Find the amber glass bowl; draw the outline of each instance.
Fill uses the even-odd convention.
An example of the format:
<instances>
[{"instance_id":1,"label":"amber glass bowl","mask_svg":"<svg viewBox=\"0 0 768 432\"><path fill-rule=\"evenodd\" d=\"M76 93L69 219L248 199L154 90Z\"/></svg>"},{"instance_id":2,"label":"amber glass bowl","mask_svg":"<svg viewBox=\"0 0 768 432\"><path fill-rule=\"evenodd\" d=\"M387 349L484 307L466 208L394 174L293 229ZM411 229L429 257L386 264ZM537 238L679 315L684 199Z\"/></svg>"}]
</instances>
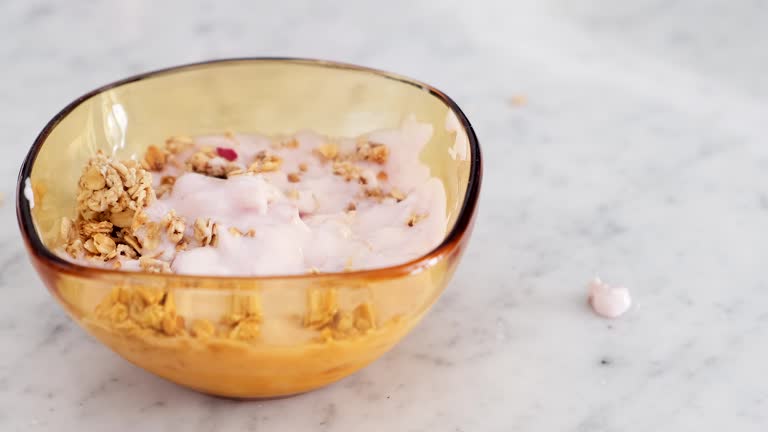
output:
<instances>
[{"instance_id":1,"label":"amber glass bowl","mask_svg":"<svg viewBox=\"0 0 768 432\"><path fill-rule=\"evenodd\" d=\"M410 79L372 69L317 60L260 58L224 60L181 66L135 76L92 91L67 106L48 123L37 138L23 164L18 181L17 216L32 263L54 297L83 328L128 361L175 383L211 394L242 398L283 396L308 391L341 379L375 360L406 335L434 303L450 279L470 236L481 182L480 148L471 126L456 104L440 91ZM167 136L215 134L229 130L244 133L285 134L308 128L332 136L353 136L376 129L397 127L409 115L432 125L435 133L420 157L446 188L448 230L442 243L424 256L394 267L332 274L255 277L210 277L157 274L85 267L66 261L57 254L61 217L74 217L77 180L86 161L99 149L122 159L140 155L148 145L162 143ZM362 311L364 325L347 337L340 337L315 322L337 322ZM247 313L257 314L257 322L246 341L223 323L234 313Z\"/></svg>"}]
</instances>

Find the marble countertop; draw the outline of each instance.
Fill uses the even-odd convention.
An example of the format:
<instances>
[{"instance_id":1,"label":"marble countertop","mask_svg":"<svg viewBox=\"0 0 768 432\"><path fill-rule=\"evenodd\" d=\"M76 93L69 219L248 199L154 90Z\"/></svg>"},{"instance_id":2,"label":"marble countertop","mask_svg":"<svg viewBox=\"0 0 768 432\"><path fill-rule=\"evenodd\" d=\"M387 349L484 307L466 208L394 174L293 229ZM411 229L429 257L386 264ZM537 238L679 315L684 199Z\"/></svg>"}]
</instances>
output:
<instances>
[{"instance_id":1,"label":"marble countertop","mask_svg":"<svg viewBox=\"0 0 768 432\"><path fill-rule=\"evenodd\" d=\"M768 38L768 9L760 2L639 1L625 2L546 0L481 2L441 1L335 2L336 6L308 0L257 7L254 2L148 2L42 2L7 0L0 4L0 143L0 190L6 198L0 213L0 430L7 431L282 431L689 431L709 430L764 431L768 426L768 379L762 374L768 361L768 144L765 140L768 117L768 59L763 41ZM69 320L49 296L27 260L16 225L13 204L15 179L23 156L46 121L72 99L90 89L123 76L170 65L213 58L251 55L303 56L334 59L396 71L434 84L456 99L476 127L486 158L485 181L474 238L454 279L430 315L403 343L367 369L328 388L297 397L263 402L233 402L192 393L135 368L93 340ZM595 273L631 288L636 303L626 316L612 322L592 315L585 304L585 284Z\"/></svg>"}]
</instances>

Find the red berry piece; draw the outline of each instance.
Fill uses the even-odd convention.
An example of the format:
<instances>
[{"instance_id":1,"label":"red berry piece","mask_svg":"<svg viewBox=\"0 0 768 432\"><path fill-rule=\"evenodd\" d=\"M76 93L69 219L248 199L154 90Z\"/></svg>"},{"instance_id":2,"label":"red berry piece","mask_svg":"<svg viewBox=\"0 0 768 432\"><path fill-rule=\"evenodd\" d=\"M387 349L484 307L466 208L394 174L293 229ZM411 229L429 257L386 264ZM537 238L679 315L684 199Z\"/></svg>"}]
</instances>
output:
<instances>
[{"instance_id":1,"label":"red berry piece","mask_svg":"<svg viewBox=\"0 0 768 432\"><path fill-rule=\"evenodd\" d=\"M235 150L234 150L230 148L218 147L217 146L216 151L218 155L219 156L229 161L232 161L236 160L238 156Z\"/></svg>"}]
</instances>

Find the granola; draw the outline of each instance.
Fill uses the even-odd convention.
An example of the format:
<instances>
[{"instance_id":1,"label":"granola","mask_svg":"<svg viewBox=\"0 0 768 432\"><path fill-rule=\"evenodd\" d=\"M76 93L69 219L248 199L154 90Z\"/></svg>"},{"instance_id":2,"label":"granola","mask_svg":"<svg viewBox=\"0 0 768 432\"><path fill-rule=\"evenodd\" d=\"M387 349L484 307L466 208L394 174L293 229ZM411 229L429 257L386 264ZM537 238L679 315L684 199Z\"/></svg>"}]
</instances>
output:
<instances>
[{"instance_id":1,"label":"granola","mask_svg":"<svg viewBox=\"0 0 768 432\"><path fill-rule=\"evenodd\" d=\"M339 152L338 145L331 143L325 143L318 146L315 150L316 154L323 160L329 161L333 160L338 156Z\"/></svg>"},{"instance_id":2,"label":"granola","mask_svg":"<svg viewBox=\"0 0 768 432\"><path fill-rule=\"evenodd\" d=\"M187 136L174 136L167 139L164 144L166 149L169 153L174 155L181 153L192 146L194 142L192 138Z\"/></svg>"},{"instance_id":3,"label":"granola","mask_svg":"<svg viewBox=\"0 0 768 432\"><path fill-rule=\"evenodd\" d=\"M109 261L119 256L135 256L136 246L125 242L125 236L120 232L134 222L135 215L151 204L155 199L151 175L144 166L133 161L118 161L108 157L102 152L98 152L84 168L78 183L79 189L77 197L77 219L62 218L60 226L60 235L65 253L72 258L83 257L92 261Z\"/></svg>"},{"instance_id":4,"label":"granola","mask_svg":"<svg viewBox=\"0 0 768 432\"><path fill-rule=\"evenodd\" d=\"M373 306L370 302L362 302L351 311L342 310L338 305L337 298L337 291L333 289L322 290L314 289L307 292L307 311L303 321L305 327L320 331L322 341L347 338L362 335L377 327Z\"/></svg>"},{"instance_id":5,"label":"granola","mask_svg":"<svg viewBox=\"0 0 768 432\"><path fill-rule=\"evenodd\" d=\"M412 227L427 217L427 215L426 214L422 214L414 213L407 219L406 224L407 226Z\"/></svg>"},{"instance_id":6,"label":"granola","mask_svg":"<svg viewBox=\"0 0 768 432\"><path fill-rule=\"evenodd\" d=\"M143 160L142 160L141 164L144 169L151 171L158 171L162 170L167 162L169 154L168 150L161 149L156 146L152 145L148 147Z\"/></svg>"},{"instance_id":7,"label":"granola","mask_svg":"<svg viewBox=\"0 0 768 432\"><path fill-rule=\"evenodd\" d=\"M154 273L170 273L171 271L169 263L164 261L146 256L139 257L139 264L142 269L147 272Z\"/></svg>"},{"instance_id":8,"label":"granola","mask_svg":"<svg viewBox=\"0 0 768 432\"><path fill-rule=\"evenodd\" d=\"M252 164L248 168L248 172L257 173L277 171L282 166L282 158L274 154L272 154L266 151L261 151L256 156Z\"/></svg>"},{"instance_id":9,"label":"granola","mask_svg":"<svg viewBox=\"0 0 768 432\"><path fill-rule=\"evenodd\" d=\"M378 164L385 164L389 156L389 148L385 145L371 142L366 140L363 140L357 143L356 154L358 160L362 160L374 162Z\"/></svg>"},{"instance_id":10,"label":"granola","mask_svg":"<svg viewBox=\"0 0 768 432\"><path fill-rule=\"evenodd\" d=\"M195 221L193 226L194 230L194 238L201 246L216 245L217 228L216 224L209 218L197 218Z\"/></svg>"},{"instance_id":11,"label":"granola","mask_svg":"<svg viewBox=\"0 0 768 432\"><path fill-rule=\"evenodd\" d=\"M117 287L95 308L95 316L104 320L121 329L143 329L160 335L175 336L186 334L186 328L183 317L177 314L173 295L171 291L166 292L142 287L134 289L130 289L122 287Z\"/></svg>"},{"instance_id":12,"label":"granola","mask_svg":"<svg viewBox=\"0 0 768 432\"><path fill-rule=\"evenodd\" d=\"M175 210L171 210L165 217L163 221L168 239L173 243L177 244L183 240L184 233L186 227L184 218L176 215Z\"/></svg>"},{"instance_id":13,"label":"granola","mask_svg":"<svg viewBox=\"0 0 768 432\"><path fill-rule=\"evenodd\" d=\"M85 168L79 182L79 193L77 197L78 213L83 221L99 221L108 220L110 215L128 210L136 211L151 204L155 198L151 174L134 161L117 161L109 158L100 151L95 157L91 159Z\"/></svg>"},{"instance_id":14,"label":"granola","mask_svg":"<svg viewBox=\"0 0 768 432\"><path fill-rule=\"evenodd\" d=\"M176 177L172 176L162 176L159 187L156 192L157 198L161 198L166 195L172 193L173 189L176 179Z\"/></svg>"}]
</instances>

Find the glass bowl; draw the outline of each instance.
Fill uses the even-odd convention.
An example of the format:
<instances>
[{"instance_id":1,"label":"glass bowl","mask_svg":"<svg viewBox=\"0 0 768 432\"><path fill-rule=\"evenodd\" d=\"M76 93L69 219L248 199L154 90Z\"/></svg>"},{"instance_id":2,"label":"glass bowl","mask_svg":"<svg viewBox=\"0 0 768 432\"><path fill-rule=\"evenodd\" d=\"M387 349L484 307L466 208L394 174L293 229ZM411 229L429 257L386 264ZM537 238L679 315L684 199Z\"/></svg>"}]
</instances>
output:
<instances>
[{"instance_id":1,"label":"glass bowl","mask_svg":"<svg viewBox=\"0 0 768 432\"><path fill-rule=\"evenodd\" d=\"M332 62L298 59L258 58L221 60L183 66L142 74L99 88L75 100L54 117L41 132L23 163L18 182L17 217L32 262L49 290L67 313L93 336L132 363L170 381L206 393L235 398L276 397L304 392L329 384L358 370L388 351L414 327L440 295L455 270L471 232L481 181L481 158L477 139L466 117L449 97L427 85L386 72ZM137 157L148 146L174 135L206 135L230 130L243 133L285 134L308 128L330 136L352 136L382 128L395 128L409 115L432 125L435 133L420 157L446 186L448 233L440 245L422 257L393 267L344 273L259 277L208 277L130 272L81 266L62 259L55 253L61 217L74 217L77 180L85 163L98 149L120 158ZM250 327L222 329L221 324L234 314L259 317ZM351 331L342 335L316 323L344 322Z\"/></svg>"}]
</instances>

